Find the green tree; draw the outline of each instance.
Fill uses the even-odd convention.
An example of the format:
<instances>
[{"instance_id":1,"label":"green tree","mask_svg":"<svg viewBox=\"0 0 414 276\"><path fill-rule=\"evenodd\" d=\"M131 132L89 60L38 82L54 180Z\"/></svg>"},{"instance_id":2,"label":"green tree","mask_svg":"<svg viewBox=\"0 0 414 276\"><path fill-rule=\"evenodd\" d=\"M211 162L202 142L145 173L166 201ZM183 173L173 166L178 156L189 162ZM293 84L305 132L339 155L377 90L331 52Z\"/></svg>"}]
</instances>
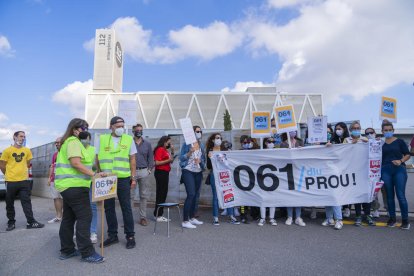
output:
<instances>
[{"instance_id":1,"label":"green tree","mask_svg":"<svg viewBox=\"0 0 414 276\"><path fill-rule=\"evenodd\" d=\"M224 123L224 131L227 131L232 130L232 124L231 117L227 109L226 109L223 117Z\"/></svg>"}]
</instances>

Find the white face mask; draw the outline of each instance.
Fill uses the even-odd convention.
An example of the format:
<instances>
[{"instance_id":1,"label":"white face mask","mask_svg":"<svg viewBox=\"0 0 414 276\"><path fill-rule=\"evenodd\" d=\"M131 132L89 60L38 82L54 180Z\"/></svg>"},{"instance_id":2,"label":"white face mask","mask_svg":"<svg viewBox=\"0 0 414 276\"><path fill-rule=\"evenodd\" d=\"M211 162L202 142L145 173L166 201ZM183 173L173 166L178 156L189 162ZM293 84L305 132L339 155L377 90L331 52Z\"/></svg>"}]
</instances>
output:
<instances>
[{"instance_id":1,"label":"white face mask","mask_svg":"<svg viewBox=\"0 0 414 276\"><path fill-rule=\"evenodd\" d=\"M221 146L222 142L222 140L220 139L215 139L214 141L214 145L217 146Z\"/></svg>"},{"instance_id":2,"label":"white face mask","mask_svg":"<svg viewBox=\"0 0 414 276\"><path fill-rule=\"evenodd\" d=\"M122 127L118 127L120 128L116 128L114 132L116 136L120 137L121 136L124 134L124 128Z\"/></svg>"},{"instance_id":3,"label":"white face mask","mask_svg":"<svg viewBox=\"0 0 414 276\"><path fill-rule=\"evenodd\" d=\"M374 134L369 134L368 137L370 139L375 139L376 137L376 135Z\"/></svg>"},{"instance_id":4,"label":"white face mask","mask_svg":"<svg viewBox=\"0 0 414 276\"><path fill-rule=\"evenodd\" d=\"M268 143L267 146L268 149L270 149L274 148L274 143Z\"/></svg>"},{"instance_id":5,"label":"white face mask","mask_svg":"<svg viewBox=\"0 0 414 276\"><path fill-rule=\"evenodd\" d=\"M337 131L336 129L336 132L337 136L342 137L343 133L343 130L338 129Z\"/></svg>"},{"instance_id":6,"label":"white face mask","mask_svg":"<svg viewBox=\"0 0 414 276\"><path fill-rule=\"evenodd\" d=\"M195 135L197 139L201 139L202 135L201 133L197 133L196 131Z\"/></svg>"}]
</instances>

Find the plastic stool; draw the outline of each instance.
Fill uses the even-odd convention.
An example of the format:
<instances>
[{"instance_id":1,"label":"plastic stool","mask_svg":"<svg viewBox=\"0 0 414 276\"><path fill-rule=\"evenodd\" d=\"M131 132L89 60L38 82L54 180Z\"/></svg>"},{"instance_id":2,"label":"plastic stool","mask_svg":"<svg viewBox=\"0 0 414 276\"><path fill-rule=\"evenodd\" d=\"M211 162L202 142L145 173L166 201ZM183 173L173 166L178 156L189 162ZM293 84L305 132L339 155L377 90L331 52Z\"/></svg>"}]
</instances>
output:
<instances>
[{"instance_id":1,"label":"plastic stool","mask_svg":"<svg viewBox=\"0 0 414 276\"><path fill-rule=\"evenodd\" d=\"M156 234L157 218L158 217L159 209L160 207L167 208L167 237L170 237L169 231L170 213L170 208L172 207L176 207L178 210L179 222L181 222L181 215L180 210L179 203L160 203L162 204L158 204L158 206L156 210L156 215L154 229L154 235ZM181 228L183 233L183 228L181 223Z\"/></svg>"}]
</instances>

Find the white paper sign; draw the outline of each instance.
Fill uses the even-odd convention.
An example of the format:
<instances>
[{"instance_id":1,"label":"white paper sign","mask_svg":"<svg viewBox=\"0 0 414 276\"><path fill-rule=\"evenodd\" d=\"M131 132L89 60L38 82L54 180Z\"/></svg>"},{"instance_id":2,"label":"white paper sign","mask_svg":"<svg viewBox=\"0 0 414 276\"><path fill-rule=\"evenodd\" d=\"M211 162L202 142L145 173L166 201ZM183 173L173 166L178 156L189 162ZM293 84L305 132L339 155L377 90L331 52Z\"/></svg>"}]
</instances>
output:
<instances>
[{"instance_id":1,"label":"white paper sign","mask_svg":"<svg viewBox=\"0 0 414 276\"><path fill-rule=\"evenodd\" d=\"M125 125L130 126L134 126L137 122L137 102L133 100L120 100L118 104L118 116L122 117L125 121Z\"/></svg>"},{"instance_id":2,"label":"white paper sign","mask_svg":"<svg viewBox=\"0 0 414 276\"><path fill-rule=\"evenodd\" d=\"M327 141L327 116L318 116L316 117L312 117L308 118L308 141L310 144L321 143L326 143Z\"/></svg>"},{"instance_id":3,"label":"white paper sign","mask_svg":"<svg viewBox=\"0 0 414 276\"><path fill-rule=\"evenodd\" d=\"M186 144L189 145L194 143L197 142L193 128L193 126L190 118L184 118L179 120L180 122L181 127Z\"/></svg>"}]
</instances>

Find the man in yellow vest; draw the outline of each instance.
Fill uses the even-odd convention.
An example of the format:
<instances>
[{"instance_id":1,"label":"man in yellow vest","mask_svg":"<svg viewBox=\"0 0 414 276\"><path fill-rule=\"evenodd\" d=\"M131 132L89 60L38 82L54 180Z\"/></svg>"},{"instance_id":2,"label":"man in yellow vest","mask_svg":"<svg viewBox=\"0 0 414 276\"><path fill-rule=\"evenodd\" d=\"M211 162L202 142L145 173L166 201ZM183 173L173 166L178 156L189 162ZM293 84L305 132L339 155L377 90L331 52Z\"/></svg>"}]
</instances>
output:
<instances>
[{"instance_id":1,"label":"man in yellow vest","mask_svg":"<svg viewBox=\"0 0 414 276\"><path fill-rule=\"evenodd\" d=\"M130 249L135 247L135 240L134 223L131 205L131 189L134 189L136 185L135 177L130 177L136 175L136 161L135 156L137 151L132 137L124 133L124 120L120 117L116 116L111 119L110 124L111 133L100 135L100 139L96 146L97 160L97 164L100 171L110 173L116 174L118 178L118 186L117 194L123 217L124 227L124 231L127 241L126 248ZM108 228L108 238L104 241L103 246L106 247L119 242L118 237L118 225L115 207L115 198L105 200L105 211Z\"/></svg>"}]
</instances>

